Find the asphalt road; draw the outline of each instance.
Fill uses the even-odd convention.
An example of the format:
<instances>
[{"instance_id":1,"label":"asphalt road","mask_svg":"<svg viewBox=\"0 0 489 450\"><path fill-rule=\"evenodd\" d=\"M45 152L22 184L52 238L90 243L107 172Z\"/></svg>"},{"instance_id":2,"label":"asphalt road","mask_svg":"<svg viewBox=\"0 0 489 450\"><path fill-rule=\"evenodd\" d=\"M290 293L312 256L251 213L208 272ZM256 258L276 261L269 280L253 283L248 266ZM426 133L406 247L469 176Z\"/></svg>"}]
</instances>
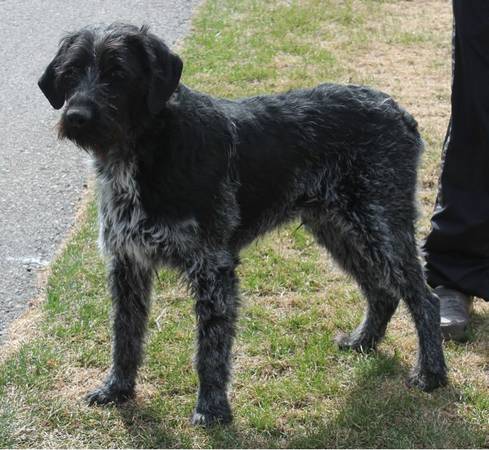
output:
<instances>
[{"instance_id":1,"label":"asphalt road","mask_svg":"<svg viewBox=\"0 0 489 450\"><path fill-rule=\"evenodd\" d=\"M72 145L56 141L54 129L59 113L52 109L37 87L37 80L56 51L58 41L63 34L91 23L129 22L137 25L148 24L152 30L171 45L189 29L191 12L200 0L114 0L106 1L86 0L82 1L64 0L0 0L0 343L5 337L7 324L20 315L38 292L37 275L39 270L49 264L56 250L74 222L74 215L84 190L89 172L86 156Z\"/></svg>"}]
</instances>

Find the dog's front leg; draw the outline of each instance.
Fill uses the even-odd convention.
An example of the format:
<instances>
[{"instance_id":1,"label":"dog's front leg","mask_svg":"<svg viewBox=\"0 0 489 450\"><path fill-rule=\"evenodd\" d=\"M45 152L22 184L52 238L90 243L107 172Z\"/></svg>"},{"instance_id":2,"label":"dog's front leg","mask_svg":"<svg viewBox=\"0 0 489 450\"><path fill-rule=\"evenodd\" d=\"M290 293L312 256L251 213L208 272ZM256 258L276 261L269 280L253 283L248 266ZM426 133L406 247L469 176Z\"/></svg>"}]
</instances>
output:
<instances>
[{"instance_id":1,"label":"dog's front leg","mask_svg":"<svg viewBox=\"0 0 489 450\"><path fill-rule=\"evenodd\" d=\"M112 297L114 314L113 337L113 366L106 380L102 386L90 393L87 397L89 404L103 404L111 402L121 403L133 396L137 370L142 360L142 349L149 308L153 273L151 269L144 267L129 258L115 258L110 262L109 273L109 285Z\"/></svg>"},{"instance_id":2,"label":"dog's front leg","mask_svg":"<svg viewBox=\"0 0 489 450\"><path fill-rule=\"evenodd\" d=\"M192 277L197 299L195 308L197 319L197 345L196 366L199 379L199 388L196 408L192 418L192 424L206 426L216 423L228 423L233 419L227 395L227 386L230 378L232 345L235 334L235 324L237 316L238 300L238 284L233 265L227 267L209 268L203 269Z\"/></svg>"}]
</instances>

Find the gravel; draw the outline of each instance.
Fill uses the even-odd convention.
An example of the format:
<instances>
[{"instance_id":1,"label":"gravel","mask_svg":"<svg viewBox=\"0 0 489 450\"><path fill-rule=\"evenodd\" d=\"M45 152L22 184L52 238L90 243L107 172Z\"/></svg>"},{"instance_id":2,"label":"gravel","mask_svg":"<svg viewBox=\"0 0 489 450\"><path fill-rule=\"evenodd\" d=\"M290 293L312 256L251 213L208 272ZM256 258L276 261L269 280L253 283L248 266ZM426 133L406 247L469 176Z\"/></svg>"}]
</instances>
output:
<instances>
[{"instance_id":1,"label":"gravel","mask_svg":"<svg viewBox=\"0 0 489 450\"><path fill-rule=\"evenodd\" d=\"M58 41L64 33L75 30L90 23L129 22L138 25L147 24L171 46L189 30L191 15L199 0L135 0L69 2L58 0L45 1L37 0L0 0L0 54L2 63L0 68L0 182L0 342L5 338L7 325L25 310L30 300L38 295L38 272L50 263L57 249L73 224L75 213L85 190L89 171L86 156L71 144L57 141L54 127L60 112L53 111L37 86L37 80L56 51Z\"/></svg>"}]
</instances>

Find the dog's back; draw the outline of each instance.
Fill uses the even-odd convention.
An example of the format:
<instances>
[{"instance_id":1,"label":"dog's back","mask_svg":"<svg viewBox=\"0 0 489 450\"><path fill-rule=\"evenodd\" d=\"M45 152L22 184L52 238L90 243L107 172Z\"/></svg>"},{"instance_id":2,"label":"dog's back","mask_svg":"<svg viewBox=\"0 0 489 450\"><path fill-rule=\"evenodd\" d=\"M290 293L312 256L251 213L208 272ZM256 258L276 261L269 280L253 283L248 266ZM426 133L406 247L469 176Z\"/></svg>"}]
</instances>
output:
<instances>
[{"instance_id":1,"label":"dog's back","mask_svg":"<svg viewBox=\"0 0 489 450\"><path fill-rule=\"evenodd\" d=\"M360 185L367 184L369 202L373 196L381 203L389 202L394 194L397 201L414 203L417 163L423 147L415 119L386 94L363 86L324 84L312 89L296 90L277 95L251 97L235 101L218 100L218 104L236 131L235 143L239 182L237 197L240 207L241 225L239 231L240 239L251 240L257 234L295 216L300 208L315 205L326 207L342 198L351 200L351 194L357 196ZM382 186L390 181L388 192Z\"/></svg>"}]
</instances>

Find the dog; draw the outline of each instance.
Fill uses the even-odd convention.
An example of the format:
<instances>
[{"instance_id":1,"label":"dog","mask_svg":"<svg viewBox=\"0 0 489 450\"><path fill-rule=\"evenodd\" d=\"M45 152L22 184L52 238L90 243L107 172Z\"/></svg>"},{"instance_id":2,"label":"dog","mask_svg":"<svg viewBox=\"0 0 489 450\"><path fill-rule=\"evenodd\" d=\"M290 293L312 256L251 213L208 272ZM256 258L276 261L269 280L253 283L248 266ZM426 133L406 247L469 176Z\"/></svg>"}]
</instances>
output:
<instances>
[{"instance_id":1,"label":"dog","mask_svg":"<svg viewBox=\"0 0 489 450\"><path fill-rule=\"evenodd\" d=\"M232 100L217 98L192 90L180 82L183 61L146 27L112 23L109 27L89 26L62 38L56 55L40 78L38 85L55 110L65 106L58 125L59 137L71 140L92 155L97 180L100 231L99 244L108 261L108 282L114 306L113 365L103 385L86 396L90 405L125 401L134 395L136 373L140 365L154 273L164 264L179 269L196 298L198 395L192 423L202 425L231 422L232 414L227 393L239 302L236 272L240 250L259 236L296 217L358 283L368 303L363 321L353 332L337 337L339 347L365 352L376 348L401 298L405 301L416 325L419 343L417 362L408 379L408 384L428 391L446 384L447 380L439 322L439 301L426 284L415 239L417 165L423 145L415 119L386 94L363 86L327 84L280 94Z\"/></svg>"}]
</instances>

